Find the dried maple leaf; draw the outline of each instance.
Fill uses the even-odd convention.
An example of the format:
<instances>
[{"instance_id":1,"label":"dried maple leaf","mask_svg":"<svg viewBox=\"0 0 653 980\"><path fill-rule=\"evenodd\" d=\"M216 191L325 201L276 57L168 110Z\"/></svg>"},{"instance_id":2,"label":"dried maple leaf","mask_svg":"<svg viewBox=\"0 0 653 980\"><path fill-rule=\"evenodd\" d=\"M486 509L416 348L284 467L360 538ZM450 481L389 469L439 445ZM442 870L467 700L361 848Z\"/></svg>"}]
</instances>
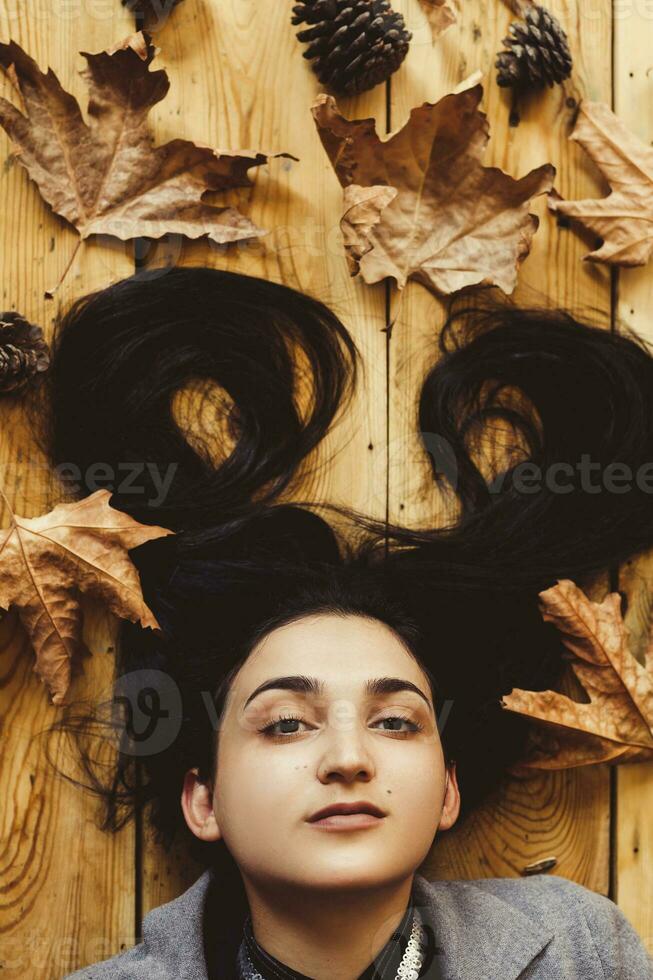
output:
<instances>
[{"instance_id":1,"label":"dried maple leaf","mask_svg":"<svg viewBox=\"0 0 653 980\"><path fill-rule=\"evenodd\" d=\"M639 266L647 263L653 249L653 149L632 134L607 105L599 102L581 101L575 127L569 138L578 142L594 161L610 185L611 192L606 198L564 201L555 190L548 198L548 206L551 211L579 221L581 225L604 240L601 246L583 257L584 260L627 266Z\"/></svg>"},{"instance_id":2,"label":"dried maple leaf","mask_svg":"<svg viewBox=\"0 0 653 980\"><path fill-rule=\"evenodd\" d=\"M45 515L29 519L12 514L12 525L0 533L0 605L5 609L14 608L28 633L36 655L34 670L50 691L53 704L61 704L69 687L72 657L82 650L82 612L79 602L80 592L99 599L118 617L141 623L142 627L158 628L158 623L143 598L138 572L126 552L148 541L175 533L162 527L141 525L126 514L109 505L110 492L103 489L77 502L59 504Z\"/></svg>"},{"instance_id":3,"label":"dried maple leaf","mask_svg":"<svg viewBox=\"0 0 653 980\"><path fill-rule=\"evenodd\" d=\"M106 234L125 240L140 236L158 238L169 232L195 239L203 235L220 244L267 234L236 209L201 202L204 193L253 185L246 172L276 156L298 159L287 153L268 153L245 150L234 153L178 138L155 148L147 120L150 109L166 96L170 83L165 70L148 71L155 52L147 33L139 31L112 48L96 54L81 52L88 64L81 74L89 88L88 126L74 97L64 91L51 68L45 75L16 42L0 45L0 63L24 101L26 116L8 101L0 98L0 123L18 148L12 154L26 169L46 202L80 232L80 242L93 234Z\"/></svg>"},{"instance_id":4,"label":"dried maple leaf","mask_svg":"<svg viewBox=\"0 0 653 980\"><path fill-rule=\"evenodd\" d=\"M508 709L541 722L546 726L535 739L533 757L524 761L524 768L559 769L602 762L647 761L653 759L653 652L649 648L645 666L641 665L628 649L628 630L622 618L619 593L610 593L599 603L592 602L572 581L563 580L540 594L543 619L555 624L571 654L570 666L591 700L583 704L555 691L533 692L516 689L503 698L503 705Z\"/></svg>"},{"instance_id":5,"label":"dried maple leaf","mask_svg":"<svg viewBox=\"0 0 653 980\"><path fill-rule=\"evenodd\" d=\"M437 39L457 21L457 17L456 13L445 0L419 0L421 6L425 14L431 29L433 40Z\"/></svg>"},{"instance_id":6,"label":"dried maple leaf","mask_svg":"<svg viewBox=\"0 0 653 980\"><path fill-rule=\"evenodd\" d=\"M479 84L412 109L405 125L382 141L377 135L373 118L349 121L341 115L332 96L321 93L311 108L321 140L344 191L344 212L341 223L351 276L359 273L370 285L392 275L401 290L411 276L433 291L448 294L473 284L498 285L509 294L516 286L518 265L527 255L540 219L528 212L531 198L551 189L556 168L546 163L517 181L497 168L484 167L480 161L490 136L486 115L477 109L484 89Z\"/></svg>"}]
</instances>

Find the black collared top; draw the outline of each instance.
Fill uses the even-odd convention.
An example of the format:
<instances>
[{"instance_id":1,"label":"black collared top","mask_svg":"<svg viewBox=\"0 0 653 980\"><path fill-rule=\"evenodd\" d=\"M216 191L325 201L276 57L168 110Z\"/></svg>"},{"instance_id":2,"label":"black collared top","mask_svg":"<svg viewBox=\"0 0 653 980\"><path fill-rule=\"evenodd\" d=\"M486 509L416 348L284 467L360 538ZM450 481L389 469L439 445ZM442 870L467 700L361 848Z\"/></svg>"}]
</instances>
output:
<instances>
[{"instance_id":1,"label":"black collared top","mask_svg":"<svg viewBox=\"0 0 653 980\"><path fill-rule=\"evenodd\" d=\"M409 939L413 920L414 905L412 895L401 921L383 948L360 976L357 980L394 980ZM242 943L255 970L267 980L312 980L292 969L269 953L258 943L253 934L251 918L249 915L244 925ZM420 977L424 976L427 966L433 955L432 951L427 949Z\"/></svg>"}]
</instances>

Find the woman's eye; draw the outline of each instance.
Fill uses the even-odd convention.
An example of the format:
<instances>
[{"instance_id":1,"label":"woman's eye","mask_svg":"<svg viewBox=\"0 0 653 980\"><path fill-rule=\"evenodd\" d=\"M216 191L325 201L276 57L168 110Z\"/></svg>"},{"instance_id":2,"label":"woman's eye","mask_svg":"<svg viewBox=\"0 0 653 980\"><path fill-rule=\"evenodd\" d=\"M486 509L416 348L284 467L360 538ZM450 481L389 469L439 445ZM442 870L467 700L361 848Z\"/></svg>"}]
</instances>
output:
<instances>
[{"instance_id":1,"label":"woman's eye","mask_svg":"<svg viewBox=\"0 0 653 980\"><path fill-rule=\"evenodd\" d=\"M385 726L385 730L403 732L415 732L421 730L422 726L418 723L410 720L410 719L399 716L390 716L378 720L377 724L381 724ZM401 727L405 725L410 726L407 728Z\"/></svg>"},{"instance_id":2,"label":"woman's eye","mask_svg":"<svg viewBox=\"0 0 653 980\"><path fill-rule=\"evenodd\" d=\"M299 730L298 725L306 724L301 718L291 717L284 717L271 722L259 730L265 734L273 736L298 734Z\"/></svg>"},{"instance_id":3,"label":"woman's eye","mask_svg":"<svg viewBox=\"0 0 653 980\"><path fill-rule=\"evenodd\" d=\"M291 716L279 718L270 722L258 730L260 733L269 737L285 739L291 736L300 734L304 731L311 730L311 726L300 717ZM372 727L381 725L383 730L396 732L400 734L407 734L421 731L423 726L418 722L399 716L389 716L376 721ZM303 730L300 726L304 726Z\"/></svg>"}]
</instances>

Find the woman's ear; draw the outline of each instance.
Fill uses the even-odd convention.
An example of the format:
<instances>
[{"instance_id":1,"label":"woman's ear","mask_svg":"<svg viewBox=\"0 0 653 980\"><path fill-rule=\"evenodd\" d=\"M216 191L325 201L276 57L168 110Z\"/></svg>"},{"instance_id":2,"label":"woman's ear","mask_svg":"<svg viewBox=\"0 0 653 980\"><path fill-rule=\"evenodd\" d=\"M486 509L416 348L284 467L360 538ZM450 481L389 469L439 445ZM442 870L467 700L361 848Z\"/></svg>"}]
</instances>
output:
<instances>
[{"instance_id":1,"label":"woman's ear","mask_svg":"<svg viewBox=\"0 0 653 980\"><path fill-rule=\"evenodd\" d=\"M212 799L211 786L209 782L204 782L199 779L197 767L186 772L181 797L181 805L187 825L194 835L204 841L214 841L221 838L221 832L214 813Z\"/></svg>"},{"instance_id":2,"label":"woman's ear","mask_svg":"<svg viewBox=\"0 0 653 980\"><path fill-rule=\"evenodd\" d=\"M446 830L451 828L457 820L460 810L460 794L457 782L456 767L456 763L452 762L447 766L446 775L447 775L443 805L440 821L438 826L438 830Z\"/></svg>"}]
</instances>

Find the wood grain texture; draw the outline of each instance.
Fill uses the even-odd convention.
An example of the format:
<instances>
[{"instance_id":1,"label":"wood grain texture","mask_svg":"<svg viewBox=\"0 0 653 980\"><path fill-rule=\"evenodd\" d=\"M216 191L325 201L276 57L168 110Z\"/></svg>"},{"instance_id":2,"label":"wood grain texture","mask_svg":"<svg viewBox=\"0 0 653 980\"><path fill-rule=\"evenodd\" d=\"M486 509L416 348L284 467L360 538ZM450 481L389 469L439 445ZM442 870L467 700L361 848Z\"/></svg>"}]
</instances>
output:
<instances>
[{"instance_id":1,"label":"wood grain texture","mask_svg":"<svg viewBox=\"0 0 653 980\"><path fill-rule=\"evenodd\" d=\"M653 954L653 899L651 883L651 870L653 866L653 762L617 766L617 805L613 860L615 899L642 938L649 951ZM642 663L653 636L653 556L650 552L623 564L620 573L619 587L627 595L628 606L625 619L631 636L631 651Z\"/></svg>"},{"instance_id":2,"label":"wood grain texture","mask_svg":"<svg viewBox=\"0 0 653 980\"><path fill-rule=\"evenodd\" d=\"M153 66L168 69L171 91L152 113L157 143L181 136L225 150L289 151L300 161L274 159L250 173L255 186L206 199L221 204L236 204L269 235L228 247L171 236L140 243L145 265L208 265L272 279L313 295L330 305L353 334L365 369L354 404L313 458L301 495L347 503L373 514L417 525L443 520L446 508L431 488L426 458L416 433L416 400L423 374L436 356L438 331L447 307L417 283L407 285L399 311L397 291L349 279L340 233L341 191L315 130L309 107L321 89L293 35L289 5L277 0L183 0L155 36L160 51ZM51 980L133 944L142 914L179 894L199 873L181 842L168 853L154 843L147 829L131 826L113 838L96 829L97 804L52 775L35 734L57 717L31 669L33 654L13 615L0 620L0 913L0 972L3 977ZM492 65L512 15L500 0L460 0L460 22L434 45L418 0L392 0L413 33L409 58L388 84L356 98L338 100L348 118L376 117L379 135L401 127L411 107L440 98L476 69L482 70L492 135L485 161L519 177L546 161L557 166L556 189L568 199L605 195L608 187L579 146L569 141L576 103L582 98L612 101L612 35L614 31L614 99L620 116L645 139L653 140L653 111L647 61L653 22L637 7L614 20L609 0L560 0L548 5L568 32L575 63L573 79L522 104L520 125L509 126L510 95L496 87ZM511 781L499 798L436 842L423 870L430 877L463 878L520 874L526 863L554 854L559 860L554 871L605 893L609 884L610 805L608 768L587 766L587 770ZM78 295L133 273L133 244L94 238L82 246L55 301L44 301L43 291L57 281L75 247L77 235L46 207L20 166L6 162L10 142L0 130L5 164L0 188L3 309L17 308L51 333L54 311ZM0 36L17 40L86 105L79 50L98 51L130 34L135 24L118 2L31 0L28 8L14 0L0 9ZM513 298L517 302L562 306L606 326L612 314L610 270L580 260L594 243L576 230L558 227L541 197L532 204L541 221ZM614 863L615 897L644 939L653 949L652 838L653 773L648 766L618 767ZM61 495L37 451L18 399L1 399L0 479L11 504L19 513L36 514L50 508ZM93 655L75 676L74 695L95 698L106 692L113 674L117 622L86 602L85 634ZM650 269L620 272L617 316L652 337ZM650 558L624 568L620 584L630 595L629 622L641 652L650 619ZM196 410L198 391L180 392L178 410L191 426L206 427ZM397 323L387 335L388 310ZM12 99L6 80L0 93Z\"/></svg>"},{"instance_id":3,"label":"wood grain texture","mask_svg":"<svg viewBox=\"0 0 653 980\"><path fill-rule=\"evenodd\" d=\"M572 80L521 101L519 126L510 126L511 94L497 87L493 64L513 16L504 4L471 0L459 5L460 20L433 46L426 21L412 0L397 3L415 33L404 69L391 78L391 132L403 125L412 106L437 101L475 71L482 71L484 95L481 107L490 120L490 139L484 165L499 167L516 178L549 161L557 168L555 186L565 198L601 195L602 184L578 146L568 141L576 105L581 97L611 100L611 3L593 3L590 19L582 2L556 4L555 12L567 32L575 64ZM602 769L537 777L527 784L509 783L502 800L486 804L470 822L437 838L424 868L434 877L468 877L518 874L523 865L553 854L559 859L555 871L605 893L609 883L609 771ZM415 408L421 381L437 354L438 332L447 312L447 302L428 293L419 283L409 282L400 298L394 288L391 300L392 319L401 304L390 342L390 519L424 525L448 521L452 508L433 491L426 455L418 440ZM545 195L534 199L531 211L541 219L529 257L523 262L513 300L518 303L563 306L609 327L611 303L609 271L580 261L586 245L575 233L561 227L547 214ZM556 799L557 812L552 823L551 802Z\"/></svg>"},{"instance_id":4,"label":"wood grain texture","mask_svg":"<svg viewBox=\"0 0 653 980\"><path fill-rule=\"evenodd\" d=\"M0 622L0 782L3 804L0 810L0 973L9 980L55 980L79 965L96 961L132 944L135 932L134 829L130 828L113 838L97 829L97 802L55 775L45 756L45 742L36 735L60 716L32 669L34 654L13 613ZM81 247L63 285L49 301L43 293L58 281L79 239L75 231L45 205L23 168L8 159L11 145L4 131L0 131L3 177L0 187L3 309L16 309L41 326L49 340L56 311L78 295L108 282L113 274L126 274L134 268L131 245L92 239ZM30 4L6 3L0 12L0 35L3 41L15 40L36 59L43 72L51 65L65 89L74 93L86 112L86 88L78 73L85 65L77 50L103 50L130 25L119 4L101 19L80 4L63 6L47 0L34 0ZM47 466L26 420L23 398L13 396L0 399L0 483L14 511L31 517L48 510L63 496ZM85 600L84 636L93 655L76 669L70 697L96 698L106 691L112 677L116 625L104 610ZM55 762L66 771L77 775L66 741L50 743ZM21 108L15 92L3 74L0 93ZM7 508L2 505L2 527L10 523Z\"/></svg>"},{"instance_id":5,"label":"wood grain texture","mask_svg":"<svg viewBox=\"0 0 653 980\"><path fill-rule=\"evenodd\" d=\"M212 0L184 0L158 35L158 67L165 67L171 79L171 91L152 113L158 143L178 135L234 152L247 148L269 152L291 152L299 161L272 159L266 166L249 171L255 187L206 196L213 203L235 204L269 235L221 248L210 242L164 239L146 244L145 262L148 266L181 265L208 265L273 280L312 295L329 305L348 328L361 352L363 371L353 403L305 466L297 497L349 505L384 518L386 511L386 432L385 287L352 282L348 274L339 225L342 191L317 134L309 107L322 88L305 60L290 21L291 7L276 0ZM143 912L176 894L197 875L192 861L170 861L147 835L143 856ZM383 85L371 92L339 103L346 116L379 115L386 111ZM180 418L192 417L193 393L189 400L179 399Z\"/></svg>"},{"instance_id":6,"label":"wood grain texture","mask_svg":"<svg viewBox=\"0 0 653 980\"><path fill-rule=\"evenodd\" d=\"M618 766L616 776L617 799L613 862L614 897L643 939L649 950L653 954L653 887L651 881L653 856L653 764ZM653 142L653 84L647 52L653 39L653 19L650 12L627 10L614 21L614 110L632 132L649 145ZM618 585L628 598L626 620L630 633L633 653L641 660L651 639L653 590L653 553L649 552L625 563L620 572ZM653 340L653 321L651 315L653 299L653 281L650 264L646 267L619 270L615 322L618 330L632 329L651 344Z\"/></svg>"}]
</instances>

